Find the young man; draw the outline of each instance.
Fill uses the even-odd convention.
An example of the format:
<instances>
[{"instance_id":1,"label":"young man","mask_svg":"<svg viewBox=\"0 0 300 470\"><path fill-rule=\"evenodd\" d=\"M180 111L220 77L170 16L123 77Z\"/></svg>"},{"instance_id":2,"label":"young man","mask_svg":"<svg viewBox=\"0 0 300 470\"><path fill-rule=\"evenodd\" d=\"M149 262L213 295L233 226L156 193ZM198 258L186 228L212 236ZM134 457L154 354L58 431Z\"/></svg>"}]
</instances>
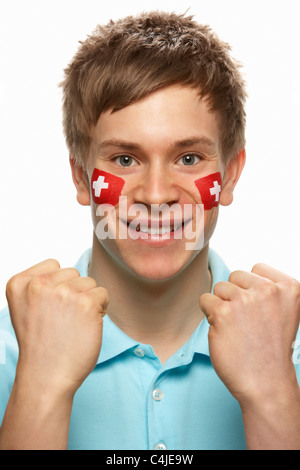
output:
<instances>
[{"instance_id":1,"label":"young man","mask_svg":"<svg viewBox=\"0 0 300 470\"><path fill-rule=\"evenodd\" d=\"M58 261L49 259L13 277L7 284L8 308L0 315L0 339L5 348L5 358L0 366L0 449L8 449L300 449L300 422L299 361L292 355L299 323L300 295L298 281L268 266L257 263L250 273L239 271L231 273L209 245L217 220L218 204L229 205L245 162L245 88L237 65L230 55L228 46L215 37L209 28L198 25L189 17L157 12L123 19L98 28L82 45L66 71L62 85L64 94L64 126L78 203L91 206L94 229L93 248L84 253L75 268L61 269Z\"/></svg>"}]
</instances>

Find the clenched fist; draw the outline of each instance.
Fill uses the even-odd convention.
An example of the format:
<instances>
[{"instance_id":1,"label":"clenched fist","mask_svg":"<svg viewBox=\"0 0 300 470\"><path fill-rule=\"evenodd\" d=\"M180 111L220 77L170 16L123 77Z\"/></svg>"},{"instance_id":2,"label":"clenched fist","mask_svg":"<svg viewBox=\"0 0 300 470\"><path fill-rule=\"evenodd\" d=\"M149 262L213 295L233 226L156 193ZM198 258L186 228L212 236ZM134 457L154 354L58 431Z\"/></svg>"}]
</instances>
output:
<instances>
[{"instance_id":1,"label":"clenched fist","mask_svg":"<svg viewBox=\"0 0 300 470\"><path fill-rule=\"evenodd\" d=\"M215 285L214 294L204 294L200 299L200 305L207 318L210 325L209 334L209 344L212 363L217 373L229 390L241 405L258 402L271 404L280 396L284 400L293 393L299 396L298 387L294 366L292 362L292 345L299 327L300 313L300 285L298 281L264 264L258 264L253 268L251 273L236 271L231 274L228 282L220 282Z\"/></svg>"},{"instance_id":2,"label":"clenched fist","mask_svg":"<svg viewBox=\"0 0 300 470\"><path fill-rule=\"evenodd\" d=\"M108 303L108 295L106 289L97 287L95 280L91 278L82 278L75 268L60 269L58 261L49 259L34 266L11 278L7 285L6 293L12 321L18 342L20 351L16 376L17 380L30 380L43 389L56 389L63 393L74 394L85 379L95 366L100 352L102 337L102 322Z\"/></svg>"}]
</instances>

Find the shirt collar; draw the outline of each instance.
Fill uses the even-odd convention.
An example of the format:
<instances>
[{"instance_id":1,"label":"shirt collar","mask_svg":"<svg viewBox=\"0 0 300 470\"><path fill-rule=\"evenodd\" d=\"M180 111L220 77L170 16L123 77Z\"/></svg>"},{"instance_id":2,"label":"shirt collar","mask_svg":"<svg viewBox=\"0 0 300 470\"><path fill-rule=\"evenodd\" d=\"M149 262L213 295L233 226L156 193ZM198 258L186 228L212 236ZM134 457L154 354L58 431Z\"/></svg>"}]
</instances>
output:
<instances>
[{"instance_id":1,"label":"shirt collar","mask_svg":"<svg viewBox=\"0 0 300 470\"><path fill-rule=\"evenodd\" d=\"M107 314L103 320L103 338L101 350L97 363L99 364L108 360L128 350L136 347L139 343L128 336L114 324ZM205 317L200 323L190 338L182 348L191 357L195 353L203 354L209 357L209 349L208 338L209 324ZM230 271L221 258L214 250L210 249L209 254L208 261L212 276L212 293L216 283L222 281L227 281L230 273ZM91 248L84 252L75 266L82 277L88 276L88 267L90 263L91 255Z\"/></svg>"},{"instance_id":2,"label":"shirt collar","mask_svg":"<svg viewBox=\"0 0 300 470\"><path fill-rule=\"evenodd\" d=\"M99 364L119 355L128 350L136 347L139 343L128 336L114 323L107 314L106 314L103 320L103 338L102 342L101 351L97 363Z\"/></svg>"}]
</instances>

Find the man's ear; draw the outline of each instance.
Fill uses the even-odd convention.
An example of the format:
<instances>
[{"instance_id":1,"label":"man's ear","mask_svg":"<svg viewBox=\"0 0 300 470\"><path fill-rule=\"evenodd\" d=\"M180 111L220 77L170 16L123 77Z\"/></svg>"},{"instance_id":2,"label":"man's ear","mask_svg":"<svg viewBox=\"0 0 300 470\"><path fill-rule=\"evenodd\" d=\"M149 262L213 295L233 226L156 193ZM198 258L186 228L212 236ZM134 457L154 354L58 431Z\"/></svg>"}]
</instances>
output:
<instances>
[{"instance_id":1,"label":"man's ear","mask_svg":"<svg viewBox=\"0 0 300 470\"><path fill-rule=\"evenodd\" d=\"M220 205L227 206L231 204L233 200L233 195L234 189L239 179L245 164L246 158L246 153L244 149L239 152L237 156L230 160L225 169L224 175L222 183L222 189L220 197Z\"/></svg>"},{"instance_id":2,"label":"man's ear","mask_svg":"<svg viewBox=\"0 0 300 470\"><path fill-rule=\"evenodd\" d=\"M86 206L90 205L90 198L89 183L88 176L86 172L80 163L76 163L74 158L71 154L70 159L70 164L71 168L73 181L77 191L77 200L81 205Z\"/></svg>"}]
</instances>

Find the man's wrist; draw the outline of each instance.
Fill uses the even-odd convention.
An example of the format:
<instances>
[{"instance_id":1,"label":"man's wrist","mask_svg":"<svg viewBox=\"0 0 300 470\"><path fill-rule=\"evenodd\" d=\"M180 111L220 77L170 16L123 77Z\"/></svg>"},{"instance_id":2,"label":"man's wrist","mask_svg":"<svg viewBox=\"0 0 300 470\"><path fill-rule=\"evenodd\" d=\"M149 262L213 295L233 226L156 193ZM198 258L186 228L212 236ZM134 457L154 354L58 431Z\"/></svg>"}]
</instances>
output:
<instances>
[{"instance_id":1,"label":"man's wrist","mask_svg":"<svg viewBox=\"0 0 300 470\"><path fill-rule=\"evenodd\" d=\"M34 403L40 410L46 412L48 408L49 410L58 406L72 407L73 400L75 393L72 389L69 389L54 381L48 380L44 381L41 377L37 378L32 374L28 374L24 373L16 374L12 392L16 400L24 402L29 400L32 405Z\"/></svg>"},{"instance_id":2,"label":"man's wrist","mask_svg":"<svg viewBox=\"0 0 300 470\"><path fill-rule=\"evenodd\" d=\"M68 445L68 439L69 425L73 402L73 396L68 393L61 393L61 390L54 387L49 389L46 384L43 390L34 381L30 383L29 377L25 377L16 376L0 432L0 450L9 449L13 450L30 449L66 449Z\"/></svg>"},{"instance_id":3,"label":"man's wrist","mask_svg":"<svg viewBox=\"0 0 300 470\"><path fill-rule=\"evenodd\" d=\"M280 392L262 398L259 400L252 400L244 401L241 405L247 444L248 449L269 449L280 450L295 449L300 450L300 390L299 386L295 386Z\"/></svg>"},{"instance_id":4,"label":"man's wrist","mask_svg":"<svg viewBox=\"0 0 300 470\"><path fill-rule=\"evenodd\" d=\"M63 380L59 378L59 374L51 375L44 371L36 371L34 365L26 364L19 360L17 365L14 383L14 388L23 392L33 394L36 398L41 397L50 401L60 401L60 400L72 402L77 389L71 382L66 379Z\"/></svg>"}]
</instances>

